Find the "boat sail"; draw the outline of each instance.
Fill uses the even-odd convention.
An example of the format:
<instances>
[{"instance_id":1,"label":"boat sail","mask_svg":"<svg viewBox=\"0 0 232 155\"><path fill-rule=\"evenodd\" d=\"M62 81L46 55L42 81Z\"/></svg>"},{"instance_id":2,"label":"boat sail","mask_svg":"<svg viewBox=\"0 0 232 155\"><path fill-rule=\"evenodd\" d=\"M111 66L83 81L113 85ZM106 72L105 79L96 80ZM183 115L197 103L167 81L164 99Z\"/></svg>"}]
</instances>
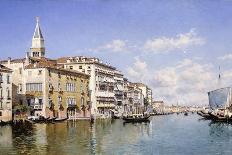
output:
<instances>
[{"instance_id":1,"label":"boat sail","mask_svg":"<svg viewBox=\"0 0 232 155\"><path fill-rule=\"evenodd\" d=\"M220 108L225 108L223 109L230 107L231 105L231 98L232 88L230 87L226 87L218 89L208 92L209 102L209 107L213 110Z\"/></svg>"}]
</instances>

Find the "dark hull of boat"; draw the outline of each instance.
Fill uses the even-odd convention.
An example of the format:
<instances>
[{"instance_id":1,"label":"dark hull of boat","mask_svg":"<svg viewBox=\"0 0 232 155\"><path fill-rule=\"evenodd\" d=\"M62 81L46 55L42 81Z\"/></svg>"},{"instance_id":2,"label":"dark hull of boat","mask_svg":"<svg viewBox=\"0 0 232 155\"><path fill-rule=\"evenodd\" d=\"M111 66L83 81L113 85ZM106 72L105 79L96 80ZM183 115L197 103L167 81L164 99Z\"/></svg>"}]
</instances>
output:
<instances>
[{"instance_id":1,"label":"dark hull of boat","mask_svg":"<svg viewBox=\"0 0 232 155\"><path fill-rule=\"evenodd\" d=\"M4 126L10 124L9 122L0 121L0 126Z\"/></svg>"},{"instance_id":2,"label":"dark hull of boat","mask_svg":"<svg viewBox=\"0 0 232 155\"><path fill-rule=\"evenodd\" d=\"M34 119L36 120L29 119L29 121L32 121L34 123L51 123L55 121L56 117L52 118L48 118Z\"/></svg>"},{"instance_id":3,"label":"dark hull of boat","mask_svg":"<svg viewBox=\"0 0 232 155\"><path fill-rule=\"evenodd\" d=\"M232 118L224 117L218 116L214 114L210 113L209 114L211 118L211 120L221 122L232 122Z\"/></svg>"},{"instance_id":4,"label":"dark hull of boat","mask_svg":"<svg viewBox=\"0 0 232 155\"><path fill-rule=\"evenodd\" d=\"M120 117L119 116L115 116L115 115L111 117L114 119L120 119Z\"/></svg>"},{"instance_id":5,"label":"dark hull of boat","mask_svg":"<svg viewBox=\"0 0 232 155\"><path fill-rule=\"evenodd\" d=\"M197 112L198 115L206 119L211 119L211 117L208 113L204 113L200 111L201 112Z\"/></svg>"},{"instance_id":6,"label":"dark hull of boat","mask_svg":"<svg viewBox=\"0 0 232 155\"><path fill-rule=\"evenodd\" d=\"M66 118L62 118L64 119L55 119L54 122L62 122L68 119Z\"/></svg>"},{"instance_id":7,"label":"dark hull of boat","mask_svg":"<svg viewBox=\"0 0 232 155\"><path fill-rule=\"evenodd\" d=\"M148 117L138 118L133 118L123 117L124 122L130 122L134 123L139 122L149 122L150 120L149 119L149 115Z\"/></svg>"}]
</instances>

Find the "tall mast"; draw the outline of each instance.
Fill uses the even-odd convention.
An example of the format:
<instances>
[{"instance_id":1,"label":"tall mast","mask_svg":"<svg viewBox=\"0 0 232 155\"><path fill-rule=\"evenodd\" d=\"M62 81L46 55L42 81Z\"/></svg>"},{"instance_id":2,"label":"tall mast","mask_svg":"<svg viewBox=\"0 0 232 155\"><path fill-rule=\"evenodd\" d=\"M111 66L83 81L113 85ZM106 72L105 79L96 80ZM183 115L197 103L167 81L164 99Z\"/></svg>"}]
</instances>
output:
<instances>
[{"instance_id":1,"label":"tall mast","mask_svg":"<svg viewBox=\"0 0 232 155\"><path fill-rule=\"evenodd\" d=\"M219 65L219 69L218 80L218 88L222 87L221 86L221 67Z\"/></svg>"}]
</instances>

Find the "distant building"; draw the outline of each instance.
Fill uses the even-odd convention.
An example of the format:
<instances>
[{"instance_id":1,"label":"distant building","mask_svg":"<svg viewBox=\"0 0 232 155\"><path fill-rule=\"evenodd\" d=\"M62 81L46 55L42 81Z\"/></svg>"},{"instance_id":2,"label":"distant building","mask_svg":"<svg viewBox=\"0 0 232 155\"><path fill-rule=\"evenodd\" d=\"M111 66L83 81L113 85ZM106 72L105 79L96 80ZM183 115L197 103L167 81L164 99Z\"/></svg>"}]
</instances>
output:
<instances>
[{"instance_id":1,"label":"distant building","mask_svg":"<svg viewBox=\"0 0 232 155\"><path fill-rule=\"evenodd\" d=\"M142 91L142 93L144 97L144 101L145 103L143 104L147 105L151 105L152 103L152 99L153 101L152 96L152 90L146 85L142 83L135 83L137 87L141 89Z\"/></svg>"},{"instance_id":2,"label":"distant building","mask_svg":"<svg viewBox=\"0 0 232 155\"><path fill-rule=\"evenodd\" d=\"M115 101L116 109L120 114L124 112L124 108L123 107L126 101L125 98L124 94L125 90L124 89L124 77L122 73L120 71L116 70L115 69L114 75L115 85L114 89L115 97Z\"/></svg>"},{"instance_id":3,"label":"distant building","mask_svg":"<svg viewBox=\"0 0 232 155\"><path fill-rule=\"evenodd\" d=\"M3 122L11 121L12 119L12 70L2 65L0 65L0 121L5 121Z\"/></svg>"},{"instance_id":4,"label":"distant building","mask_svg":"<svg viewBox=\"0 0 232 155\"><path fill-rule=\"evenodd\" d=\"M159 114L161 114L165 112L165 106L163 101L154 101L152 102L152 106L154 110L154 112L155 112Z\"/></svg>"},{"instance_id":5,"label":"distant building","mask_svg":"<svg viewBox=\"0 0 232 155\"><path fill-rule=\"evenodd\" d=\"M124 79L125 98L124 109L125 112L137 113L141 112L142 114L142 110L144 106L144 97L142 93L142 91L141 89L137 87L137 85L131 82L127 81L127 79Z\"/></svg>"}]
</instances>

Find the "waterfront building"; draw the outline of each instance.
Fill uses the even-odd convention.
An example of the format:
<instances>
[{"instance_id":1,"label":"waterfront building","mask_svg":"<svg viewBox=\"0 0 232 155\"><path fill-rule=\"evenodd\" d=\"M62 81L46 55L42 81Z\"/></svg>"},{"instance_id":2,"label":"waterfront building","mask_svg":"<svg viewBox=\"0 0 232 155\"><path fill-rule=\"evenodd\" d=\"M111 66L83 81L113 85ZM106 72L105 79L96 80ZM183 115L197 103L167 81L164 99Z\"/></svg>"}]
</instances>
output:
<instances>
[{"instance_id":1,"label":"waterfront building","mask_svg":"<svg viewBox=\"0 0 232 155\"><path fill-rule=\"evenodd\" d=\"M58 65L55 60L49 59L45 57L45 52L44 39L40 27L38 18L37 20L36 26L32 40L32 45L29 52L26 53L26 58L13 60L9 59L1 62L13 71L12 80L13 78L13 106L15 110L15 114L20 114L28 115L27 111L30 111L29 115L41 115L45 117L57 117L64 118L68 116L70 118L90 118L90 102L88 86L89 82L89 75L84 73L68 69L64 69L62 65Z\"/></svg>"},{"instance_id":2,"label":"waterfront building","mask_svg":"<svg viewBox=\"0 0 232 155\"><path fill-rule=\"evenodd\" d=\"M153 110L158 114L163 114L165 111L165 106L163 101L153 101L152 104Z\"/></svg>"},{"instance_id":3,"label":"waterfront building","mask_svg":"<svg viewBox=\"0 0 232 155\"><path fill-rule=\"evenodd\" d=\"M90 75L89 89L91 92L91 114L92 114L96 117L111 117L112 112L115 108L115 95L114 91L115 81L114 77L116 68L104 63L97 58L86 57L82 56L78 56L74 57L67 57L59 58L57 61L58 64L63 65L65 69L75 70Z\"/></svg>"},{"instance_id":4,"label":"waterfront building","mask_svg":"<svg viewBox=\"0 0 232 155\"><path fill-rule=\"evenodd\" d=\"M142 93L142 90L134 83L128 81L124 81L126 82L126 86L125 91L126 89L126 105L125 103L126 107L126 112L133 113L142 113L144 108L144 97Z\"/></svg>"},{"instance_id":5,"label":"waterfront building","mask_svg":"<svg viewBox=\"0 0 232 155\"><path fill-rule=\"evenodd\" d=\"M36 116L53 117L64 118L68 117L70 119L86 117L90 117L90 102L88 96L88 89L89 75L75 71L72 71L61 68L58 68L56 64L43 58L37 59L32 63L25 67L26 75L24 79L25 81L23 87L25 88L24 93L26 97L27 105L32 108L31 115Z\"/></svg>"},{"instance_id":6,"label":"waterfront building","mask_svg":"<svg viewBox=\"0 0 232 155\"><path fill-rule=\"evenodd\" d=\"M2 121L7 122L12 120L12 70L0 64L0 121Z\"/></svg>"},{"instance_id":7,"label":"waterfront building","mask_svg":"<svg viewBox=\"0 0 232 155\"><path fill-rule=\"evenodd\" d=\"M124 111L124 108L123 108L126 102L125 98L124 93L126 90L124 90L124 77L122 73L120 71L116 70L115 69L114 75L115 85L114 89L115 97L115 102L116 108L115 108L121 115Z\"/></svg>"},{"instance_id":8,"label":"waterfront building","mask_svg":"<svg viewBox=\"0 0 232 155\"><path fill-rule=\"evenodd\" d=\"M142 83L135 83L139 89L140 88L142 91L142 93L144 97L144 102L145 106L153 104L152 103L152 99L153 101L152 96L152 89L150 88L146 85Z\"/></svg>"}]
</instances>

